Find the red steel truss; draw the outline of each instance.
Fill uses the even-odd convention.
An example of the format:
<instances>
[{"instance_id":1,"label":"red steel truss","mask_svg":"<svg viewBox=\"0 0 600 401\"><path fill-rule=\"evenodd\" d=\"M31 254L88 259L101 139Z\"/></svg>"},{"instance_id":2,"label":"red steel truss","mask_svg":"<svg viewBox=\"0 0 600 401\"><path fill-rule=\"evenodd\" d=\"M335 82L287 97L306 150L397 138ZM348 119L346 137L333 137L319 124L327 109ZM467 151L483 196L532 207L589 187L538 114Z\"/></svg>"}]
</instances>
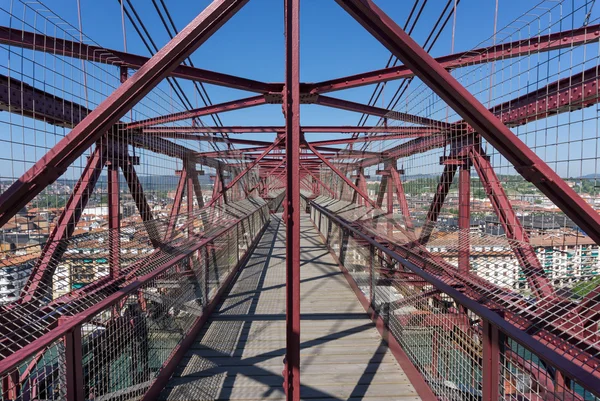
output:
<instances>
[{"instance_id":1,"label":"red steel truss","mask_svg":"<svg viewBox=\"0 0 600 401\"><path fill-rule=\"evenodd\" d=\"M577 303L557 293L482 143L489 145L596 243L600 244L600 215L510 128L598 104L599 71L596 66L488 108L449 72L462 68L580 46L600 40L598 24L433 58L371 0L336 0L341 7L404 64L316 83L300 82L300 0L285 0L285 82L262 82L184 65L184 61L250 0L215 0L152 58L0 26L0 44L118 67L123 75L121 84L95 108L89 108L12 77L0 76L0 105L4 110L71 130L0 196L0 227L5 225L92 148L84 167L42 250L17 301L1 307L3 359L0 363L4 399L15 399L43 353L58 340L65 349L66 399L84 399L82 326L110 310L109 328L128 327L118 312L131 303L146 313L148 290L164 274L192 282L202 275L204 306L144 393L144 399L156 398L209 315L266 224L266 209L277 210L282 203L286 237L286 350L281 383L288 400L300 400L300 217L309 206L317 216L340 228L339 264L344 265L344 246L351 243L368 254L369 298L363 300L373 320L383 327L387 324L374 304L374 288L381 282L394 282L421 291L396 304L397 308L425 300L450 311L443 324L429 322L427 327L449 331L467 331L481 338L481 397L498 400L504 358L526 370L529 362L508 346L512 341L540 358L545 370L529 373L552 394L574 392L577 384L593 395L600 395L598 319L600 308L598 287ZM106 166L108 205L107 243L109 272L105 277L53 299L53 280ZM522 295L498 286L475 274L471 261L472 169L474 169L536 303L532 307ZM416 77L462 118L455 122L324 96L329 92ZM256 93L251 97L139 119L125 119L125 115L169 76ZM449 146L450 152L439 161L443 168L422 226L417 229L398 161ZM169 215L162 221L154 215L136 167L144 160L132 153L137 148L177 160L181 167ZM196 118L267 104L282 104L284 126L197 126ZM122 187L126 187L148 236L149 256L128 264L123 261ZM454 266L429 248L458 173L458 211L457 262ZM300 104L315 104L380 117L384 123L374 126L301 126ZM220 286L209 291L210 264L229 246L237 251L226 255L233 265ZM212 198L205 202L197 164L214 169ZM375 200L370 197L365 169L384 164ZM351 220L323 202L347 202L364 212L360 219ZM332 139L306 140L306 133L364 134ZM273 141L221 136L217 134L276 134ZM438 377L439 344L433 344L430 371ZM269 201L240 212L235 207L244 202L257 202L260 197ZM214 149L197 151L186 144L208 142ZM359 296L364 297L345 265L341 267ZM379 260L379 282L374 277L374 261ZM430 388L419 393L427 398L436 384L429 382ZM401 215L400 223L393 218L396 202ZM15 375L23 361L30 361L26 370ZM402 344L393 339L390 344L401 352ZM162 125L193 120L192 125ZM127 79L127 68L137 71Z\"/></svg>"}]
</instances>

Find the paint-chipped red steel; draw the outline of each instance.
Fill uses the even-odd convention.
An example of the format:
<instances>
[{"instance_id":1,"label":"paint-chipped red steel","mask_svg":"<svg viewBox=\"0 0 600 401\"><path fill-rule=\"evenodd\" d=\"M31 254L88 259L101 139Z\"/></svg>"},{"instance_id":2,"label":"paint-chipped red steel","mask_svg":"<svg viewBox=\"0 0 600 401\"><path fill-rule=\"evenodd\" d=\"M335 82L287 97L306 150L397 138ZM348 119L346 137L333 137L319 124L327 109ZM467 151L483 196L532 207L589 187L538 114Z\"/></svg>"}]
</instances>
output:
<instances>
[{"instance_id":1,"label":"paint-chipped red steel","mask_svg":"<svg viewBox=\"0 0 600 401\"><path fill-rule=\"evenodd\" d=\"M595 395L600 396L600 381L597 370L573 355L567 351L573 347L555 335L550 341L545 341L539 336L539 332L530 334L524 327L525 322L517 316L512 316L513 320L503 317L490 307L490 297L479 295L469 290L476 288L469 280L479 280L475 277L460 275L454 266L448 266L454 273L456 278L462 280L463 287L454 285L448 282L448 278L438 274L443 267L412 252L404 252L401 246L377 238L359 228L314 202L310 201L311 208L315 209L365 243L371 245L380 252L398 263L439 291L448 295L458 303L501 331L537 356L547 364L557 369ZM548 324L542 321L534 322L538 328ZM585 361L590 361L590 355L583 353ZM524 315L530 313L525 309L518 311ZM491 286L491 284L481 282L481 284ZM405 257L401 252L407 253Z\"/></svg>"},{"instance_id":2,"label":"paint-chipped red steel","mask_svg":"<svg viewBox=\"0 0 600 401\"><path fill-rule=\"evenodd\" d=\"M496 117L488 110L443 67L437 62L390 18L370 0L336 0L339 4L409 68L443 100L468 122L471 126L508 160L523 177L532 183L553 202L591 238L597 243L600 243L600 215L588 204L555 172Z\"/></svg>"},{"instance_id":3,"label":"paint-chipped red steel","mask_svg":"<svg viewBox=\"0 0 600 401\"><path fill-rule=\"evenodd\" d=\"M0 196L0 226L4 225L12 216L10 211L20 210L39 193L47 185L53 182L104 133L110 129L118 120L172 71L242 7L249 0L215 0L173 39L145 63L143 67L127 80L96 108L92 111L59 142L4 192Z\"/></svg>"},{"instance_id":4,"label":"paint-chipped red steel","mask_svg":"<svg viewBox=\"0 0 600 401\"><path fill-rule=\"evenodd\" d=\"M286 164L286 196L283 219L286 226L286 350L283 374L284 380L283 386L287 401L300 401L300 207L300 146L301 142L300 119L300 34L299 30L300 8L300 0L285 0L284 7L285 43L285 84L283 94L284 103L283 110L285 116Z\"/></svg>"},{"instance_id":5,"label":"paint-chipped red steel","mask_svg":"<svg viewBox=\"0 0 600 401\"><path fill-rule=\"evenodd\" d=\"M476 49L466 52L439 57L435 59L442 67L449 70L463 67L535 54L541 52L556 50L598 41L600 37L600 25L589 25L584 27L555 33L547 35L542 35L488 47ZM306 91L312 94L318 94L347 89L405 78L414 77L413 71L405 65L401 65L363 73L311 84L307 84Z\"/></svg>"}]
</instances>

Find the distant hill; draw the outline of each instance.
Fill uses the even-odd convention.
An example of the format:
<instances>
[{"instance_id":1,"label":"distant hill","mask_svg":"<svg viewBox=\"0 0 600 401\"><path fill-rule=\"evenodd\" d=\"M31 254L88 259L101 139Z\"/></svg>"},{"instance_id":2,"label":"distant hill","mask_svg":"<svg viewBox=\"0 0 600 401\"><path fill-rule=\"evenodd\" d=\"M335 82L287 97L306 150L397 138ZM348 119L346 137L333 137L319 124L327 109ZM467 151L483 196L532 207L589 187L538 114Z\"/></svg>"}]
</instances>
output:
<instances>
[{"instance_id":1,"label":"distant hill","mask_svg":"<svg viewBox=\"0 0 600 401\"><path fill-rule=\"evenodd\" d=\"M150 191L159 189L167 191L169 190L176 189L179 181L179 176L171 175L158 175L154 176L150 175L138 175L139 179L144 189ZM59 179L55 182L59 184L65 185L72 187L76 184L77 180L69 179ZM198 178L202 186L212 185L209 175L200 175ZM101 185L106 185L108 177L104 175L99 178L98 183ZM121 178L120 185L121 188L127 188L127 184L125 180Z\"/></svg>"}]
</instances>

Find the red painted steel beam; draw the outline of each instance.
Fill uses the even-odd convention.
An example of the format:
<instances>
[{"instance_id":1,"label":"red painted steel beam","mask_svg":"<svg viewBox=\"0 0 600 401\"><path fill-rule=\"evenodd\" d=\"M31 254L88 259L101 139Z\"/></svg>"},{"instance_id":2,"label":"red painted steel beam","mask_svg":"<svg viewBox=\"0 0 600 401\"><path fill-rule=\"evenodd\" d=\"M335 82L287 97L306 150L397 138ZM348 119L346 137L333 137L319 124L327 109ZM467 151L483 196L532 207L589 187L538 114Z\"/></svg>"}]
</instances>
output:
<instances>
[{"instance_id":1,"label":"red painted steel beam","mask_svg":"<svg viewBox=\"0 0 600 401\"><path fill-rule=\"evenodd\" d=\"M568 111L598 103L600 98L595 88L600 86L598 72L595 67L572 76L552 83L531 93L521 96L491 108L490 111L494 112L507 126L513 126L537 120L555 114ZM408 156L444 146L448 143L444 135L430 138L418 139L398 146L387 151L389 156L399 158ZM377 164L377 160L366 160L365 166Z\"/></svg>"},{"instance_id":2,"label":"red painted steel beam","mask_svg":"<svg viewBox=\"0 0 600 401\"><path fill-rule=\"evenodd\" d=\"M382 177L379 188L376 203L379 209L382 207L384 197L386 193L388 184L388 177L387 175Z\"/></svg>"},{"instance_id":3,"label":"red painted steel beam","mask_svg":"<svg viewBox=\"0 0 600 401\"><path fill-rule=\"evenodd\" d=\"M204 202L201 185L198 178L198 173L193 163L189 163L188 170L190 173L190 177L195 195L198 205L200 209L204 208Z\"/></svg>"},{"instance_id":4,"label":"red painted steel beam","mask_svg":"<svg viewBox=\"0 0 600 401\"><path fill-rule=\"evenodd\" d=\"M553 287L546 274L533 248L529 242L529 238L507 196L490 162L478 145L473 145L469 151L469 155L476 171L503 228L508 241L527 279L529 286L538 298L543 299L553 296Z\"/></svg>"},{"instance_id":5,"label":"red painted steel beam","mask_svg":"<svg viewBox=\"0 0 600 401\"><path fill-rule=\"evenodd\" d=\"M393 184L395 190L402 215L403 215L406 228L409 233L414 233L414 227L410 213L410 211L406 197L401 178L396 166L396 162L393 162L390 166L390 178Z\"/></svg>"},{"instance_id":6,"label":"red painted steel beam","mask_svg":"<svg viewBox=\"0 0 600 401\"><path fill-rule=\"evenodd\" d=\"M4 225L12 216L45 188L49 184L53 182L87 149L116 123L119 119L148 93L243 6L249 0L215 0L185 28L157 53L139 70L90 113L0 196L0 226Z\"/></svg>"},{"instance_id":7,"label":"red painted steel beam","mask_svg":"<svg viewBox=\"0 0 600 401\"><path fill-rule=\"evenodd\" d=\"M151 136L156 136L161 138L165 138L189 140L210 142L217 143L221 143L241 145L269 146L272 142L256 140L246 139L226 138L218 137L214 136L198 135L183 133L178 133L174 132L168 133L153 132ZM242 148L240 149L228 149L234 151L246 151L247 149ZM147 134L146 129L143 130Z\"/></svg>"},{"instance_id":8,"label":"red painted steel beam","mask_svg":"<svg viewBox=\"0 0 600 401\"><path fill-rule=\"evenodd\" d=\"M48 92L33 87L14 78L10 78L0 75L0 104L19 114L51 124L66 127L73 127L89 114L90 110L79 104L63 99ZM183 159L189 156L192 151L181 145L158 138L154 138L129 132L119 132L116 141L121 141L126 138L131 143L154 152ZM111 131L108 136L113 136ZM29 99L33 101L24 101Z\"/></svg>"},{"instance_id":9,"label":"red painted steel beam","mask_svg":"<svg viewBox=\"0 0 600 401\"><path fill-rule=\"evenodd\" d=\"M300 117L300 104L302 100L300 94L300 29L299 25L300 13L300 0L285 0L284 7L285 41L285 85L283 93L283 111L285 116L286 160L286 196L283 220L286 227L286 342L285 368L283 372L284 380L284 390L287 401L300 401L300 395L300 233L300 146L301 142Z\"/></svg>"},{"instance_id":10,"label":"red painted steel beam","mask_svg":"<svg viewBox=\"0 0 600 401\"><path fill-rule=\"evenodd\" d=\"M124 129L133 129L142 128L154 125L167 123L196 118L213 114L218 114L230 111L236 110L267 104L266 98L262 95L259 95L242 99L238 99L220 104L212 105L185 111L138 121L132 122L123 126Z\"/></svg>"},{"instance_id":11,"label":"red painted steel beam","mask_svg":"<svg viewBox=\"0 0 600 401\"><path fill-rule=\"evenodd\" d=\"M72 235L92 193L106 161L106 150L101 146L97 146L88 159L85 167L54 227L44 246L41 254L32 270L28 279L22 290L20 302L24 303L41 298L46 295L51 297L53 276L59 260L67 249L65 242Z\"/></svg>"},{"instance_id":12,"label":"red painted steel beam","mask_svg":"<svg viewBox=\"0 0 600 401\"><path fill-rule=\"evenodd\" d=\"M443 100L460 115L513 165L522 176L531 182L552 201L588 235L597 243L600 243L600 215L588 204L554 171L454 78L391 19L370 0L335 0L409 68Z\"/></svg>"},{"instance_id":13,"label":"red painted steel beam","mask_svg":"<svg viewBox=\"0 0 600 401\"><path fill-rule=\"evenodd\" d=\"M285 159L282 159L279 163L272 167L266 167L261 164L259 167L260 171L259 172L259 176L267 178L271 176L275 170L277 170L285 163ZM261 181L258 182L258 183L254 185L254 187L249 190L248 193L249 194L261 185ZM270 171L264 173L264 176L263 173L263 168L264 170L268 170Z\"/></svg>"},{"instance_id":14,"label":"red painted steel beam","mask_svg":"<svg viewBox=\"0 0 600 401\"><path fill-rule=\"evenodd\" d=\"M540 35L529 38L468 51L436 58L435 61L448 70L517 57L527 56L543 52L578 46L587 43L597 42L600 38L600 25L590 25L572 30L568 30L547 35ZM306 85L306 91L312 94L320 94L400 79L414 77L413 72L406 65L402 65L334 79Z\"/></svg>"},{"instance_id":15,"label":"red painted steel beam","mask_svg":"<svg viewBox=\"0 0 600 401\"><path fill-rule=\"evenodd\" d=\"M418 241L421 244L426 244L429 240L437 221L438 217L450 188L457 170L457 165L452 164L444 165L444 169L442 173L433 199L426 217L426 221L423 226Z\"/></svg>"},{"instance_id":16,"label":"red painted steel beam","mask_svg":"<svg viewBox=\"0 0 600 401\"><path fill-rule=\"evenodd\" d=\"M120 273L120 198L119 175L119 165L113 161L108 161L108 183L107 187L108 193L108 223L109 267L111 280L119 277Z\"/></svg>"},{"instance_id":17,"label":"red painted steel beam","mask_svg":"<svg viewBox=\"0 0 600 401\"><path fill-rule=\"evenodd\" d=\"M440 129L449 127L449 124L441 121L415 115L385 109L374 106L367 105L341 99L333 98L319 95L315 103L319 105L366 114L373 115L394 120L402 121Z\"/></svg>"},{"instance_id":18,"label":"red painted steel beam","mask_svg":"<svg viewBox=\"0 0 600 401\"><path fill-rule=\"evenodd\" d=\"M149 236L150 241L155 248L159 247L161 242L156 224L153 217L152 211L147 201L144 191L133 164L123 162L120 167L128 186L131 195L136 205L139 214Z\"/></svg>"},{"instance_id":19,"label":"red painted steel beam","mask_svg":"<svg viewBox=\"0 0 600 401\"><path fill-rule=\"evenodd\" d=\"M32 32L5 27L0 27L0 44L8 45L38 51L100 63L138 69L148 62L149 58L142 56L96 46L88 45L81 43ZM183 65L178 65L169 75L174 77L197 81L252 92L264 93L281 91L283 86L281 83L267 83Z\"/></svg>"},{"instance_id":20,"label":"red painted steel beam","mask_svg":"<svg viewBox=\"0 0 600 401\"><path fill-rule=\"evenodd\" d=\"M552 115L575 110L597 104L599 100L600 77L598 67L596 66L582 72L554 82L542 88L493 107L491 111L503 122L510 127L541 119Z\"/></svg>"},{"instance_id":21,"label":"red painted steel beam","mask_svg":"<svg viewBox=\"0 0 600 401\"><path fill-rule=\"evenodd\" d=\"M390 140L407 139L423 137L431 137L439 133L439 130L431 129L426 129L434 132L429 132L425 130L421 132L413 132L409 130L405 133L382 135L363 136L354 138L345 138L328 140L314 141L310 141L313 145L318 146L329 145L348 144L366 142L386 141Z\"/></svg>"},{"instance_id":22,"label":"red painted steel beam","mask_svg":"<svg viewBox=\"0 0 600 401\"><path fill-rule=\"evenodd\" d=\"M85 117L89 113L88 109L76 103L63 99L57 97L14 78L11 78L0 74L0 105L12 112L43 121L55 125L71 128Z\"/></svg>"},{"instance_id":23,"label":"red painted steel beam","mask_svg":"<svg viewBox=\"0 0 600 401\"><path fill-rule=\"evenodd\" d=\"M302 126L301 131L305 133L383 133L388 134L395 133L404 134L413 133L417 136L439 133L439 129L423 127L403 126L337 126ZM146 127L142 129L142 133L148 133L161 135L161 133L169 134L176 133L230 133L234 134L249 133L276 133L285 131L285 126L232 126L218 127L214 126L196 127L186 126L188 127Z\"/></svg>"},{"instance_id":24,"label":"red painted steel beam","mask_svg":"<svg viewBox=\"0 0 600 401\"><path fill-rule=\"evenodd\" d=\"M376 157L383 158L384 154L380 152L357 150L345 149L314 145L316 144L312 143L311 144L313 147L321 152L332 152L331 156L337 157L341 156L357 158L370 157ZM308 146L304 143L300 148L307 148Z\"/></svg>"},{"instance_id":25,"label":"red painted steel beam","mask_svg":"<svg viewBox=\"0 0 600 401\"><path fill-rule=\"evenodd\" d=\"M395 159L408 157L412 155L424 152L446 146L450 142L445 136L441 135L437 136L418 138L404 143L390 149L386 150L386 156L389 158ZM378 159L366 159L363 163L364 168L365 167L371 166L379 163Z\"/></svg>"},{"instance_id":26,"label":"red painted steel beam","mask_svg":"<svg viewBox=\"0 0 600 401\"><path fill-rule=\"evenodd\" d=\"M187 182L187 178L188 174L187 169L182 169L180 175L172 207L170 213L169 221L167 225L167 229L164 238L164 242L169 242L175 230L175 226L179 215L182 202L184 195Z\"/></svg>"},{"instance_id":27,"label":"red painted steel beam","mask_svg":"<svg viewBox=\"0 0 600 401\"><path fill-rule=\"evenodd\" d=\"M459 200L459 218L458 225L459 229L458 248L458 265L459 271L463 274L467 274L470 270L470 224L471 210L470 205L471 173L470 171L471 167L468 162L459 167L459 176L458 190Z\"/></svg>"},{"instance_id":28,"label":"red painted steel beam","mask_svg":"<svg viewBox=\"0 0 600 401\"><path fill-rule=\"evenodd\" d=\"M184 169L187 173L186 182L186 191L187 213L187 219L186 224L188 231L188 237L193 236L193 221L194 217L193 213L194 209L193 205L194 193L194 176L197 181L197 174L195 170L191 168L190 163L188 163Z\"/></svg>"}]
</instances>

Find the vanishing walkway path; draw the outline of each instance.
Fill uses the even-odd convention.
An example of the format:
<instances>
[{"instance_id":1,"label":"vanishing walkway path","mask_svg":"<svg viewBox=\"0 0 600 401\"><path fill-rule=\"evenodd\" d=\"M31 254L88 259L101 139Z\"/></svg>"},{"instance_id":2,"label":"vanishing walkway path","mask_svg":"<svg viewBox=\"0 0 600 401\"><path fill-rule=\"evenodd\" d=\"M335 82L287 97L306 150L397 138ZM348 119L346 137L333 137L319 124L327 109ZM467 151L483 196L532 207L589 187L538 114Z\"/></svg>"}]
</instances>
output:
<instances>
[{"instance_id":1,"label":"vanishing walkway path","mask_svg":"<svg viewBox=\"0 0 600 401\"><path fill-rule=\"evenodd\" d=\"M279 217L272 215L272 220L247 264L190 349L162 395L164 400L283 400L282 383L283 358L285 351L285 228ZM309 400L419 400L417 393L383 341L320 238L308 215L302 215L301 261L301 364L302 398Z\"/></svg>"}]
</instances>

